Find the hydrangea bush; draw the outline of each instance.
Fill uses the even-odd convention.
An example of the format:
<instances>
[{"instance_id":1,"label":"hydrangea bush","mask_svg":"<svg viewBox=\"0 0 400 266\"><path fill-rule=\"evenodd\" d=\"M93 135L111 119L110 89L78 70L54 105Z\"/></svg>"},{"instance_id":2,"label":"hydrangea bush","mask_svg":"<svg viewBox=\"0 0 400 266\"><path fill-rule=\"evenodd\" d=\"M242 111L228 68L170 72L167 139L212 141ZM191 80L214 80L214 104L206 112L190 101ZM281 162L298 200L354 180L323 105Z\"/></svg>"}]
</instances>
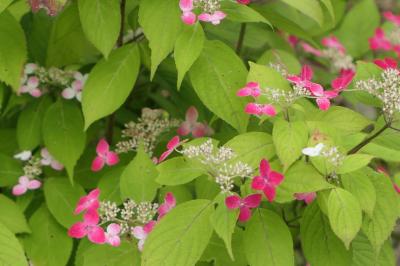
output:
<instances>
[{"instance_id":1,"label":"hydrangea bush","mask_svg":"<svg viewBox=\"0 0 400 266\"><path fill-rule=\"evenodd\" d=\"M289 266L294 265L329 266L394 266L399 249L400 230L396 225L400 212L400 70L400 7L397 1L347 0L1 0L0 8L0 264L16 266L32 265L123 266Z\"/></svg>"}]
</instances>

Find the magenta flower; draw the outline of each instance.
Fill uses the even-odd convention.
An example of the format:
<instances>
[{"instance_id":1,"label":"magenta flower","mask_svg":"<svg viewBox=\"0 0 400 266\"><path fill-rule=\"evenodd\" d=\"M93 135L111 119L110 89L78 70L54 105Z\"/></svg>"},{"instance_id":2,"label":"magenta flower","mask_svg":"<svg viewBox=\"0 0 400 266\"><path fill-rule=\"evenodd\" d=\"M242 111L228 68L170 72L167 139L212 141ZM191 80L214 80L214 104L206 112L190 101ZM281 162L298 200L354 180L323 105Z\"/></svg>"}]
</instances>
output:
<instances>
[{"instance_id":1,"label":"magenta flower","mask_svg":"<svg viewBox=\"0 0 400 266\"><path fill-rule=\"evenodd\" d=\"M303 47L304 51L312 54L318 57L322 56L322 52L319 50L306 43L302 42L301 45Z\"/></svg>"},{"instance_id":2,"label":"magenta flower","mask_svg":"<svg viewBox=\"0 0 400 266\"><path fill-rule=\"evenodd\" d=\"M64 167L63 165L53 158L46 148L42 148L41 151L41 157L42 155L41 163L42 165L51 166L54 170L61 171Z\"/></svg>"},{"instance_id":3,"label":"magenta flower","mask_svg":"<svg viewBox=\"0 0 400 266\"><path fill-rule=\"evenodd\" d=\"M105 164L109 166L113 166L119 162L119 158L117 154L116 153L109 150L109 145L105 139L101 139L97 145L96 149L97 155L93 161L92 164L91 169L96 172L101 170L104 166Z\"/></svg>"},{"instance_id":4,"label":"magenta flower","mask_svg":"<svg viewBox=\"0 0 400 266\"><path fill-rule=\"evenodd\" d=\"M167 192L164 199L164 203L160 205L160 206L158 209L158 215L159 213L158 220L159 220L164 216L171 210L176 206L176 200L174 196L171 192Z\"/></svg>"},{"instance_id":5,"label":"magenta flower","mask_svg":"<svg viewBox=\"0 0 400 266\"><path fill-rule=\"evenodd\" d=\"M382 28L377 28L373 37L369 38L369 40L370 48L373 50L377 50L381 49L387 51L391 50L392 48L392 46L390 42L386 37L384 32Z\"/></svg>"},{"instance_id":6,"label":"magenta flower","mask_svg":"<svg viewBox=\"0 0 400 266\"><path fill-rule=\"evenodd\" d=\"M397 69L397 61L391 58L386 58L384 59L378 59L374 60L374 63L378 66L383 69Z\"/></svg>"},{"instance_id":7,"label":"magenta flower","mask_svg":"<svg viewBox=\"0 0 400 266\"><path fill-rule=\"evenodd\" d=\"M323 38L321 42L325 47L337 49L338 50L344 54L346 51L345 47L343 46L335 36L329 36L331 37L327 37Z\"/></svg>"},{"instance_id":8,"label":"magenta flower","mask_svg":"<svg viewBox=\"0 0 400 266\"><path fill-rule=\"evenodd\" d=\"M213 24L213 25L217 25L221 23L219 22L226 17L226 14L224 12L220 11L217 11L212 14L204 13L203 13L198 16L198 18L200 21L209 22Z\"/></svg>"},{"instance_id":9,"label":"magenta flower","mask_svg":"<svg viewBox=\"0 0 400 266\"><path fill-rule=\"evenodd\" d=\"M12 193L13 195L18 196L25 194L28 190L33 190L37 189L41 186L41 182L37 180L33 179L33 180L30 179L26 176L20 176L18 182L19 182L17 185L13 186Z\"/></svg>"},{"instance_id":10,"label":"magenta flower","mask_svg":"<svg viewBox=\"0 0 400 266\"><path fill-rule=\"evenodd\" d=\"M259 172L260 170L260 176L256 176L254 177L251 185L253 189L258 190L262 190L267 199L271 202L275 199L276 193L276 187L283 181L284 177L281 173L276 172L272 170L268 161L264 159L262 159L260 163Z\"/></svg>"},{"instance_id":11,"label":"magenta flower","mask_svg":"<svg viewBox=\"0 0 400 266\"><path fill-rule=\"evenodd\" d=\"M261 194L252 194L247 196L243 199L236 195L228 196L225 200L225 204L227 208L232 210L235 209L240 209L240 211L238 219L240 222L245 222L249 220L251 216L251 209L253 208L257 208L261 202L262 196Z\"/></svg>"},{"instance_id":12,"label":"magenta flower","mask_svg":"<svg viewBox=\"0 0 400 266\"><path fill-rule=\"evenodd\" d=\"M354 71L349 69L345 70L343 69L338 77L331 82L331 85L334 90L338 92L339 92L347 88L348 86L352 81L354 76L355 76L355 72Z\"/></svg>"},{"instance_id":13,"label":"magenta flower","mask_svg":"<svg viewBox=\"0 0 400 266\"><path fill-rule=\"evenodd\" d=\"M156 222L154 221L150 221L150 222L143 226L136 226L132 229L132 233L135 238L139 240L138 243L138 248L141 252L143 249L143 247L146 239L148 235L153 229L156 224Z\"/></svg>"},{"instance_id":14,"label":"magenta flower","mask_svg":"<svg viewBox=\"0 0 400 266\"><path fill-rule=\"evenodd\" d=\"M317 195L316 192L312 192L308 193L295 193L294 195L297 200L303 201L307 204L310 204L315 199Z\"/></svg>"},{"instance_id":15,"label":"magenta flower","mask_svg":"<svg viewBox=\"0 0 400 266\"><path fill-rule=\"evenodd\" d=\"M97 210L99 207L99 199L100 191L97 187L97 189L92 190L88 195L81 197L77 204L77 206L74 212L75 215L80 213L85 210L89 211L92 210Z\"/></svg>"},{"instance_id":16,"label":"magenta flower","mask_svg":"<svg viewBox=\"0 0 400 266\"><path fill-rule=\"evenodd\" d=\"M115 223L112 223L107 226L107 230L105 234L105 241L109 244L116 247L120 245L120 235L121 229L120 225Z\"/></svg>"},{"instance_id":17,"label":"magenta flower","mask_svg":"<svg viewBox=\"0 0 400 266\"><path fill-rule=\"evenodd\" d=\"M196 21L196 13L195 15L192 11L194 7L193 4L193 0L180 0L179 4L180 8L182 11L183 12L181 18L184 23L188 25L191 25L195 23Z\"/></svg>"},{"instance_id":18,"label":"magenta flower","mask_svg":"<svg viewBox=\"0 0 400 266\"><path fill-rule=\"evenodd\" d=\"M42 94L41 90L38 87L40 82L38 77L34 76L32 76L28 78L26 85L21 86L19 90L20 93L28 93L32 96L36 98L40 97Z\"/></svg>"},{"instance_id":19,"label":"magenta flower","mask_svg":"<svg viewBox=\"0 0 400 266\"><path fill-rule=\"evenodd\" d=\"M241 88L237 93L237 96L242 97L251 96L255 98L259 96L261 94L261 90L260 85L256 82L248 82L245 87Z\"/></svg>"},{"instance_id":20,"label":"magenta flower","mask_svg":"<svg viewBox=\"0 0 400 266\"><path fill-rule=\"evenodd\" d=\"M237 3L246 5L250 4L251 0L237 0Z\"/></svg>"},{"instance_id":21,"label":"magenta flower","mask_svg":"<svg viewBox=\"0 0 400 266\"><path fill-rule=\"evenodd\" d=\"M105 243L106 239L105 234L103 228L98 225L100 219L98 213L94 210L89 210L85 213L83 222L78 222L74 224L70 227L68 231L68 235L73 238L77 238L79 239L88 236L88 238L92 243L101 244Z\"/></svg>"},{"instance_id":22,"label":"magenta flower","mask_svg":"<svg viewBox=\"0 0 400 266\"><path fill-rule=\"evenodd\" d=\"M197 109L193 106L189 107L186 113L186 119L180 126L177 131L178 135L185 136L191 133L195 138L200 137L207 135L210 131L208 128L208 126L203 123L197 122L198 118L198 113Z\"/></svg>"},{"instance_id":23,"label":"magenta flower","mask_svg":"<svg viewBox=\"0 0 400 266\"><path fill-rule=\"evenodd\" d=\"M294 48L295 48L297 44L299 41L299 40L296 36L292 35L289 35L287 39L287 40L293 49Z\"/></svg>"},{"instance_id":24,"label":"magenta flower","mask_svg":"<svg viewBox=\"0 0 400 266\"><path fill-rule=\"evenodd\" d=\"M385 11L387 12L383 12L384 17L389 21L390 21L396 25L396 26L400 26L400 17L399 15L395 15L391 12L389 11Z\"/></svg>"},{"instance_id":25,"label":"magenta flower","mask_svg":"<svg viewBox=\"0 0 400 266\"><path fill-rule=\"evenodd\" d=\"M275 116L277 113L275 108L273 105L267 104L248 103L245 108L245 112L248 114L260 116L262 115Z\"/></svg>"},{"instance_id":26,"label":"magenta flower","mask_svg":"<svg viewBox=\"0 0 400 266\"><path fill-rule=\"evenodd\" d=\"M180 146L183 142L181 142L179 136L175 136L168 142L167 147L167 151L163 152L158 161L159 163L165 160L176 148Z\"/></svg>"},{"instance_id":27,"label":"magenta flower","mask_svg":"<svg viewBox=\"0 0 400 266\"><path fill-rule=\"evenodd\" d=\"M323 87L319 84L311 82L311 80L313 76L313 72L312 68L308 65L304 65L299 76L293 75L289 75L287 78L289 81L301 87L303 87L309 90L312 94L317 96L323 94Z\"/></svg>"}]
</instances>

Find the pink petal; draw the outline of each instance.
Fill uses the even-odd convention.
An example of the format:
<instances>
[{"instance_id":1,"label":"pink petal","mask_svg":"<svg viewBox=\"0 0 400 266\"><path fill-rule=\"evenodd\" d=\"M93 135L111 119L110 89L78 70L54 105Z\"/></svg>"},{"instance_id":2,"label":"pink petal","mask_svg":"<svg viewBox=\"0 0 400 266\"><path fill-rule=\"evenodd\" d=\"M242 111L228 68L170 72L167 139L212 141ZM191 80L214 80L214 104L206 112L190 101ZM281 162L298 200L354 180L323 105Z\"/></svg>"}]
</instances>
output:
<instances>
[{"instance_id":1,"label":"pink petal","mask_svg":"<svg viewBox=\"0 0 400 266\"><path fill-rule=\"evenodd\" d=\"M331 85L334 90L340 91L346 89L352 81L354 76L355 76L355 72L351 70L344 70L346 71L342 71L339 77L338 77L332 81Z\"/></svg>"},{"instance_id":2,"label":"pink petal","mask_svg":"<svg viewBox=\"0 0 400 266\"><path fill-rule=\"evenodd\" d=\"M118 247L119 246L121 241L120 242L120 237L118 236L107 236L107 233L106 235L106 239L107 243L108 243L113 246L116 247Z\"/></svg>"},{"instance_id":3,"label":"pink petal","mask_svg":"<svg viewBox=\"0 0 400 266\"><path fill-rule=\"evenodd\" d=\"M271 116L271 117L276 115L277 113L277 112L274 106L272 105L267 104L262 107L262 113L266 115Z\"/></svg>"},{"instance_id":4,"label":"pink petal","mask_svg":"<svg viewBox=\"0 0 400 266\"><path fill-rule=\"evenodd\" d=\"M173 151L174 150L168 150L163 153L161 155L158 161L158 163L160 163L166 159Z\"/></svg>"},{"instance_id":5,"label":"pink petal","mask_svg":"<svg viewBox=\"0 0 400 266\"><path fill-rule=\"evenodd\" d=\"M30 180L27 176L21 176L20 178L19 176L18 182L19 180L19 184L24 185L22 186L28 187Z\"/></svg>"},{"instance_id":6,"label":"pink petal","mask_svg":"<svg viewBox=\"0 0 400 266\"><path fill-rule=\"evenodd\" d=\"M120 225L115 223L112 223L107 226L107 233L111 234L112 235L117 235L119 234L121 230L121 226Z\"/></svg>"},{"instance_id":7,"label":"pink petal","mask_svg":"<svg viewBox=\"0 0 400 266\"><path fill-rule=\"evenodd\" d=\"M196 123L193 128L192 131L192 133L193 137L197 138L205 136L207 132L207 126L202 123Z\"/></svg>"},{"instance_id":8,"label":"pink petal","mask_svg":"<svg viewBox=\"0 0 400 266\"><path fill-rule=\"evenodd\" d=\"M280 173L273 171L271 171L268 176L268 180L271 185L277 186L282 183L283 179L284 181L284 176Z\"/></svg>"},{"instance_id":9,"label":"pink petal","mask_svg":"<svg viewBox=\"0 0 400 266\"><path fill-rule=\"evenodd\" d=\"M240 208L240 211L238 219L241 222L245 222L249 220L251 216L251 211L248 207L244 206Z\"/></svg>"},{"instance_id":10,"label":"pink petal","mask_svg":"<svg viewBox=\"0 0 400 266\"><path fill-rule=\"evenodd\" d=\"M142 226L136 226L132 229L132 233L135 238L141 240L141 239L145 239L147 237L147 233L144 230Z\"/></svg>"},{"instance_id":11,"label":"pink petal","mask_svg":"<svg viewBox=\"0 0 400 266\"><path fill-rule=\"evenodd\" d=\"M31 190L33 190L37 189L41 187L41 182L37 180L31 180L28 185L27 188Z\"/></svg>"},{"instance_id":12,"label":"pink petal","mask_svg":"<svg viewBox=\"0 0 400 266\"><path fill-rule=\"evenodd\" d=\"M383 13L384 16L387 20L392 22L398 26L400 26L400 16L397 16L392 13L393 12L387 11Z\"/></svg>"},{"instance_id":13,"label":"pink petal","mask_svg":"<svg viewBox=\"0 0 400 266\"><path fill-rule=\"evenodd\" d=\"M267 184L264 188L263 191L265 195L268 200L268 201L272 202L275 198L276 194L276 188L273 186Z\"/></svg>"},{"instance_id":14,"label":"pink petal","mask_svg":"<svg viewBox=\"0 0 400 266\"><path fill-rule=\"evenodd\" d=\"M265 179L261 177L258 176L253 178L252 183L251 185L252 189L257 190L263 190L266 185Z\"/></svg>"},{"instance_id":15,"label":"pink petal","mask_svg":"<svg viewBox=\"0 0 400 266\"><path fill-rule=\"evenodd\" d=\"M173 194L174 193L169 192L167 194L166 192L165 199L165 204L166 202L169 206L174 207L175 207L176 203L176 200Z\"/></svg>"},{"instance_id":16,"label":"pink petal","mask_svg":"<svg viewBox=\"0 0 400 266\"><path fill-rule=\"evenodd\" d=\"M61 94L64 99L73 99L75 97L76 93L74 89L71 88L67 88L62 91L62 94Z\"/></svg>"},{"instance_id":17,"label":"pink petal","mask_svg":"<svg viewBox=\"0 0 400 266\"><path fill-rule=\"evenodd\" d=\"M39 79L35 76L31 76L33 77L28 78L27 84L30 89L33 89L37 88L39 84Z\"/></svg>"},{"instance_id":18,"label":"pink petal","mask_svg":"<svg viewBox=\"0 0 400 266\"><path fill-rule=\"evenodd\" d=\"M241 89L237 92L237 96L242 97L250 96L252 93L252 89L247 87L245 87Z\"/></svg>"},{"instance_id":19,"label":"pink petal","mask_svg":"<svg viewBox=\"0 0 400 266\"><path fill-rule=\"evenodd\" d=\"M296 36L292 35L289 35L288 37L288 41L290 45L294 48L297 44L299 40Z\"/></svg>"},{"instance_id":20,"label":"pink petal","mask_svg":"<svg viewBox=\"0 0 400 266\"><path fill-rule=\"evenodd\" d=\"M106 239L104 231L100 226L93 226L88 233L88 238L92 243L101 244L105 243Z\"/></svg>"},{"instance_id":21,"label":"pink petal","mask_svg":"<svg viewBox=\"0 0 400 266\"><path fill-rule=\"evenodd\" d=\"M81 91L83 86L83 82L80 80L75 80L71 85L72 89L74 89L76 93L79 91Z\"/></svg>"},{"instance_id":22,"label":"pink petal","mask_svg":"<svg viewBox=\"0 0 400 266\"><path fill-rule=\"evenodd\" d=\"M301 70L300 78L303 80L311 80L313 76L313 72L312 68L308 65L304 65Z\"/></svg>"},{"instance_id":23,"label":"pink petal","mask_svg":"<svg viewBox=\"0 0 400 266\"><path fill-rule=\"evenodd\" d=\"M104 138L100 140L97 145L96 150L97 154L100 155L106 156L106 155L109 151L109 145L105 139Z\"/></svg>"},{"instance_id":24,"label":"pink petal","mask_svg":"<svg viewBox=\"0 0 400 266\"><path fill-rule=\"evenodd\" d=\"M260 162L259 171L260 171L260 175L265 178L266 177L267 177L271 170L270 164L269 163L266 159L262 159Z\"/></svg>"},{"instance_id":25,"label":"pink petal","mask_svg":"<svg viewBox=\"0 0 400 266\"><path fill-rule=\"evenodd\" d=\"M143 251L145 240L146 239L141 239L143 240L139 240L138 243L138 247L139 251Z\"/></svg>"},{"instance_id":26,"label":"pink petal","mask_svg":"<svg viewBox=\"0 0 400 266\"><path fill-rule=\"evenodd\" d=\"M324 91L322 86L319 84L311 82L306 82L305 84L305 88L308 88L314 96L321 96L323 95L323 91Z\"/></svg>"},{"instance_id":27,"label":"pink petal","mask_svg":"<svg viewBox=\"0 0 400 266\"><path fill-rule=\"evenodd\" d=\"M159 216L158 217L159 220L169 212L171 208L168 204L164 203L165 204L161 204L157 211L158 211Z\"/></svg>"},{"instance_id":28,"label":"pink petal","mask_svg":"<svg viewBox=\"0 0 400 266\"><path fill-rule=\"evenodd\" d=\"M247 196L243 199L243 201L244 205L249 208L254 208L258 207L261 201L262 197L262 195L260 194L252 194Z\"/></svg>"},{"instance_id":29,"label":"pink petal","mask_svg":"<svg viewBox=\"0 0 400 266\"><path fill-rule=\"evenodd\" d=\"M321 110L325 111L329 109L330 105L330 100L328 98L324 97L319 97L321 98L317 98L316 101L319 108Z\"/></svg>"},{"instance_id":30,"label":"pink petal","mask_svg":"<svg viewBox=\"0 0 400 266\"><path fill-rule=\"evenodd\" d=\"M241 198L240 197L236 195L234 195L226 197L225 202L226 207L229 209L235 209L239 208L241 202Z\"/></svg>"},{"instance_id":31,"label":"pink petal","mask_svg":"<svg viewBox=\"0 0 400 266\"><path fill-rule=\"evenodd\" d=\"M260 115L262 114L262 110L260 106L261 105L259 105L255 103L248 103L245 108L245 113L253 115Z\"/></svg>"},{"instance_id":32,"label":"pink petal","mask_svg":"<svg viewBox=\"0 0 400 266\"><path fill-rule=\"evenodd\" d=\"M14 186L13 185L12 193L13 195L18 196L22 195L27 192L27 187L23 185L19 184L18 184Z\"/></svg>"},{"instance_id":33,"label":"pink petal","mask_svg":"<svg viewBox=\"0 0 400 266\"><path fill-rule=\"evenodd\" d=\"M99 196L101 191L100 190L99 188L95 188L97 189L93 189L92 192L91 190L87 196L88 199L95 199L97 200Z\"/></svg>"},{"instance_id":34,"label":"pink petal","mask_svg":"<svg viewBox=\"0 0 400 266\"><path fill-rule=\"evenodd\" d=\"M329 36L331 37L326 37L322 39L322 44L327 47L334 48L342 52L343 54L346 51L344 47L335 36Z\"/></svg>"},{"instance_id":35,"label":"pink petal","mask_svg":"<svg viewBox=\"0 0 400 266\"><path fill-rule=\"evenodd\" d=\"M216 11L215 13L211 15L211 20L212 24L216 25L220 23L220 21L226 17L226 14L224 12L220 11Z\"/></svg>"},{"instance_id":36,"label":"pink petal","mask_svg":"<svg viewBox=\"0 0 400 266\"><path fill-rule=\"evenodd\" d=\"M180 136L184 136L188 135L191 131L191 124L189 122L185 121L184 122L183 121L177 131L177 132Z\"/></svg>"},{"instance_id":37,"label":"pink petal","mask_svg":"<svg viewBox=\"0 0 400 266\"><path fill-rule=\"evenodd\" d=\"M86 228L86 224L83 222L77 222L70 227L68 231L68 235L73 238L82 238L87 235Z\"/></svg>"},{"instance_id":38,"label":"pink petal","mask_svg":"<svg viewBox=\"0 0 400 266\"><path fill-rule=\"evenodd\" d=\"M237 0L237 3L247 5L252 1L250 0Z\"/></svg>"},{"instance_id":39,"label":"pink petal","mask_svg":"<svg viewBox=\"0 0 400 266\"><path fill-rule=\"evenodd\" d=\"M89 225L97 225L99 222L100 218L96 210L90 209L84 214L84 222Z\"/></svg>"},{"instance_id":40,"label":"pink petal","mask_svg":"<svg viewBox=\"0 0 400 266\"><path fill-rule=\"evenodd\" d=\"M42 94L41 90L40 90L36 88L31 90L30 91L30 95L36 98L40 97Z\"/></svg>"},{"instance_id":41,"label":"pink petal","mask_svg":"<svg viewBox=\"0 0 400 266\"><path fill-rule=\"evenodd\" d=\"M180 142L180 140L179 136L175 136L168 142L167 147L168 150L172 150L179 146Z\"/></svg>"},{"instance_id":42,"label":"pink petal","mask_svg":"<svg viewBox=\"0 0 400 266\"><path fill-rule=\"evenodd\" d=\"M322 56L322 52L320 50L316 49L308 44L303 42L301 44L304 50L305 51L314 55L318 57Z\"/></svg>"},{"instance_id":43,"label":"pink petal","mask_svg":"<svg viewBox=\"0 0 400 266\"><path fill-rule=\"evenodd\" d=\"M196 122L198 118L198 113L197 109L193 106L189 107L186 113L186 121L192 124Z\"/></svg>"},{"instance_id":44,"label":"pink petal","mask_svg":"<svg viewBox=\"0 0 400 266\"><path fill-rule=\"evenodd\" d=\"M143 230L148 234L153 230L156 224L156 222L155 221L152 221L148 222L148 223L144 225Z\"/></svg>"},{"instance_id":45,"label":"pink petal","mask_svg":"<svg viewBox=\"0 0 400 266\"><path fill-rule=\"evenodd\" d=\"M118 155L114 152L108 152L106 156L106 164L110 166L112 166L118 163L119 161L119 159Z\"/></svg>"},{"instance_id":46,"label":"pink petal","mask_svg":"<svg viewBox=\"0 0 400 266\"><path fill-rule=\"evenodd\" d=\"M40 153L43 158L46 159L51 158L50 154L47 148L42 148Z\"/></svg>"},{"instance_id":47,"label":"pink petal","mask_svg":"<svg viewBox=\"0 0 400 266\"><path fill-rule=\"evenodd\" d=\"M104 167L105 161L102 157L98 156L93 160L91 167L91 170L95 172L99 171Z\"/></svg>"},{"instance_id":48,"label":"pink petal","mask_svg":"<svg viewBox=\"0 0 400 266\"><path fill-rule=\"evenodd\" d=\"M62 164L55 160L52 160L51 165L51 167L55 170L60 171L64 169L64 166Z\"/></svg>"},{"instance_id":49,"label":"pink petal","mask_svg":"<svg viewBox=\"0 0 400 266\"><path fill-rule=\"evenodd\" d=\"M374 60L374 63L383 69L386 69L391 68L396 69L397 67L397 61L391 58L386 58L382 60L380 59L378 59Z\"/></svg>"},{"instance_id":50,"label":"pink petal","mask_svg":"<svg viewBox=\"0 0 400 266\"><path fill-rule=\"evenodd\" d=\"M196 14L192 12L188 11L190 12L184 12L181 16L181 20L187 25L193 25L196 21Z\"/></svg>"},{"instance_id":51,"label":"pink petal","mask_svg":"<svg viewBox=\"0 0 400 266\"><path fill-rule=\"evenodd\" d=\"M185 12L193 10L193 0L180 0L179 5L181 10Z\"/></svg>"},{"instance_id":52,"label":"pink petal","mask_svg":"<svg viewBox=\"0 0 400 266\"><path fill-rule=\"evenodd\" d=\"M385 36L383 29L379 28L377 28L373 37L369 39L370 47L372 50L376 50L380 49L385 50L387 51L391 49L392 46L390 42Z\"/></svg>"}]
</instances>

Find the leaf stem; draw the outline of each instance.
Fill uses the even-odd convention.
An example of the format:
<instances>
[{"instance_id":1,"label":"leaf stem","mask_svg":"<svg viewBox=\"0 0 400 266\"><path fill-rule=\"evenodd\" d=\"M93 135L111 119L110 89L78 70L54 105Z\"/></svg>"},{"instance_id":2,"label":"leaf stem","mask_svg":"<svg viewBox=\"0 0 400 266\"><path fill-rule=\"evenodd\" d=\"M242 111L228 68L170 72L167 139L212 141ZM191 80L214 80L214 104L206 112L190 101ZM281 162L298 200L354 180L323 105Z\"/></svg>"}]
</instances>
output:
<instances>
[{"instance_id":1,"label":"leaf stem","mask_svg":"<svg viewBox=\"0 0 400 266\"><path fill-rule=\"evenodd\" d=\"M236 46L236 54L239 55L240 55L243 45L246 29L246 23L242 23L241 26L238 40Z\"/></svg>"},{"instance_id":2,"label":"leaf stem","mask_svg":"<svg viewBox=\"0 0 400 266\"><path fill-rule=\"evenodd\" d=\"M349 155L354 154L357 152L373 140L385 131L386 129L391 127L391 123L386 123L383 127L374 134L367 138L363 141L350 150L347 154Z\"/></svg>"}]
</instances>

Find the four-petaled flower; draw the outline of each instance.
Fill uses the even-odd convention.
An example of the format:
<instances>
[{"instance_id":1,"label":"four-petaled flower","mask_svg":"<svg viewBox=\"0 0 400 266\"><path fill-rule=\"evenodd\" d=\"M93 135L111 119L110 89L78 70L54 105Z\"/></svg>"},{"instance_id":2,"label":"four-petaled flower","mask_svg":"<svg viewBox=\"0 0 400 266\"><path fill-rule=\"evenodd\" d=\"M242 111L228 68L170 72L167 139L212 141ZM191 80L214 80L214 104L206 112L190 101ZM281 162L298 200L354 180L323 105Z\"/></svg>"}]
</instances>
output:
<instances>
[{"instance_id":1,"label":"four-petaled flower","mask_svg":"<svg viewBox=\"0 0 400 266\"><path fill-rule=\"evenodd\" d=\"M132 233L135 238L139 240L138 243L138 248L141 252L143 249L143 247L146 239L148 235L153 229L156 224L156 222L154 221L150 221L150 222L143 226L136 226L132 229Z\"/></svg>"},{"instance_id":2,"label":"four-petaled flower","mask_svg":"<svg viewBox=\"0 0 400 266\"><path fill-rule=\"evenodd\" d=\"M96 150L97 155L93 161L91 167L92 171L99 171L103 168L105 164L109 166L113 166L119 162L119 158L117 154L114 152L110 151L109 146L109 145L105 139L101 139L97 145Z\"/></svg>"},{"instance_id":3,"label":"four-petaled flower","mask_svg":"<svg viewBox=\"0 0 400 266\"><path fill-rule=\"evenodd\" d=\"M392 46L390 41L386 37L384 32L383 29L379 28L378 27L375 31L375 35L369 39L370 48L373 50L379 50L379 49L387 51L391 50Z\"/></svg>"},{"instance_id":4,"label":"four-petaled flower","mask_svg":"<svg viewBox=\"0 0 400 266\"><path fill-rule=\"evenodd\" d=\"M42 94L41 90L38 87L40 82L38 77L34 76L32 76L28 78L26 85L21 86L19 90L20 93L28 93L32 96L36 98L41 96Z\"/></svg>"},{"instance_id":5,"label":"four-petaled flower","mask_svg":"<svg viewBox=\"0 0 400 266\"><path fill-rule=\"evenodd\" d=\"M85 83L88 77L88 75L87 74L83 75L80 72L76 72L74 75L74 79L75 79L71 84L71 86L66 88L62 91L62 94L63 98L67 99L71 99L75 98L79 101L81 101L82 94L82 90Z\"/></svg>"},{"instance_id":6,"label":"four-petaled flower","mask_svg":"<svg viewBox=\"0 0 400 266\"><path fill-rule=\"evenodd\" d=\"M245 112L248 114L256 115L259 116L263 115L274 116L277 114L275 107L273 105L267 104L248 103L245 108Z\"/></svg>"},{"instance_id":7,"label":"four-petaled flower","mask_svg":"<svg viewBox=\"0 0 400 266\"><path fill-rule=\"evenodd\" d=\"M310 204L315 199L317 195L316 192L312 192L308 193L295 193L294 195L297 200L303 201L307 204Z\"/></svg>"},{"instance_id":8,"label":"four-petaled flower","mask_svg":"<svg viewBox=\"0 0 400 266\"><path fill-rule=\"evenodd\" d=\"M183 142L181 142L179 136L174 136L167 144L167 151L163 152L158 161L159 163L165 160L176 148L180 146Z\"/></svg>"},{"instance_id":9,"label":"four-petaled flower","mask_svg":"<svg viewBox=\"0 0 400 266\"><path fill-rule=\"evenodd\" d=\"M186 119L180 126L177 131L178 135L185 136L191 133L195 138L204 136L211 132L211 128L210 130L207 125L203 123L197 122L198 118L198 113L197 109L193 106L189 107L186 113Z\"/></svg>"},{"instance_id":10,"label":"four-petaled flower","mask_svg":"<svg viewBox=\"0 0 400 266\"><path fill-rule=\"evenodd\" d=\"M107 226L107 230L105 234L105 238L107 243L115 247L120 245L120 237L121 227L120 225L115 223L112 223Z\"/></svg>"},{"instance_id":11,"label":"four-petaled flower","mask_svg":"<svg viewBox=\"0 0 400 266\"><path fill-rule=\"evenodd\" d=\"M159 213L158 220L159 220L164 216L171 210L176 206L176 200L174 196L171 192L167 192L164 199L164 203L160 205L160 206L158 209L158 215Z\"/></svg>"},{"instance_id":12,"label":"four-petaled flower","mask_svg":"<svg viewBox=\"0 0 400 266\"><path fill-rule=\"evenodd\" d=\"M242 222L245 222L249 220L251 216L251 209L254 208L258 207L260 203L262 198L262 194L251 194L242 199L238 195L234 195L228 196L225 200L225 205L226 205L228 209L240 209L238 220Z\"/></svg>"},{"instance_id":13,"label":"four-petaled flower","mask_svg":"<svg viewBox=\"0 0 400 266\"><path fill-rule=\"evenodd\" d=\"M237 93L237 96L242 97L251 96L255 98L259 96L261 94L261 90L260 85L256 82L248 82L245 87L241 88Z\"/></svg>"},{"instance_id":14,"label":"four-petaled flower","mask_svg":"<svg viewBox=\"0 0 400 266\"><path fill-rule=\"evenodd\" d=\"M374 63L378 66L383 69L397 69L397 64L396 60L395 60L391 58L386 58L384 59L378 59L374 60Z\"/></svg>"},{"instance_id":15,"label":"four-petaled flower","mask_svg":"<svg viewBox=\"0 0 400 266\"><path fill-rule=\"evenodd\" d=\"M100 219L98 214L96 210L91 209L87 211L84 215L84 219L82 222L78 222L74 224L70 227L68 231L68 236L79 239L87 236L90 241L97 244L102 244L106 242L106 238L105 233L102 227L98 225Z\"/></svg>"},{"instance_id":16,"label":"four-petaled flower","mask_svg":"<svg viewBox=\"0 0 400 266\"><path fill-rule=\"evenodd\" d=\"M92 190L88 195L81 197L77 204L77 206L74 212L74 214L78 214L85 210L89 211L90 210L97 210L99 207L99 200L98 200L100 193L100 191L97 187L97 189Z\"/></svg>"},{"instance_id":17,"label":"four-petaled flower","mask_svg":"<svg viewBox=\"0 0 400 266\"><path fill-rule=\"evenodd\" d=\"M41 164L43 165L50 166L55 170L61 171L64 167L63 165L53 158L46 148L42 148L41 151L41 157L42 155Z\"/></svg>"},{"instance_id":18,"label":"four-petaled flower","mask_svg":"<svg viewBox=\"0 0 400 266\"><path fill-rule=\"evenodd\" d=\"M41 186L41 182L37 180L33 179L33 180L30 179L26 176L21 176L18 181L19 183L13 187L12 192L13 195L17 196L21 195L25 193L29 190L33 190L37 189Z\"/></svg>"},{"instance_id":19,"label":"four-petaled flower","mask_svg":"<svg viewBox=\"0 0 400 266\"><path fill-rule=\"evenodd\" d=\"M219 22L224 19L226 16L226 14L224 12L220 11L215 11L213 14L203 13L198 16L198 18L200 21L209 22L213 24L213 25L217 25L221 23Z\"/></svg>"},{"instance_id":20,"label":"four-petaled flower","mask_svg":"<svg viewBox=\"0 0 400 266\"><path fill-rule=\"evenodd\" d=\"M268 161L264 159L262 159L260 163L259 172L260 170L260 175L254 177L251 185L253 189L258 190L262 190L267 199L271 202L275 199L276 193L276 187L283 181L284 177L282 174L272 170Z\"/></svg>"}]
</instances>

